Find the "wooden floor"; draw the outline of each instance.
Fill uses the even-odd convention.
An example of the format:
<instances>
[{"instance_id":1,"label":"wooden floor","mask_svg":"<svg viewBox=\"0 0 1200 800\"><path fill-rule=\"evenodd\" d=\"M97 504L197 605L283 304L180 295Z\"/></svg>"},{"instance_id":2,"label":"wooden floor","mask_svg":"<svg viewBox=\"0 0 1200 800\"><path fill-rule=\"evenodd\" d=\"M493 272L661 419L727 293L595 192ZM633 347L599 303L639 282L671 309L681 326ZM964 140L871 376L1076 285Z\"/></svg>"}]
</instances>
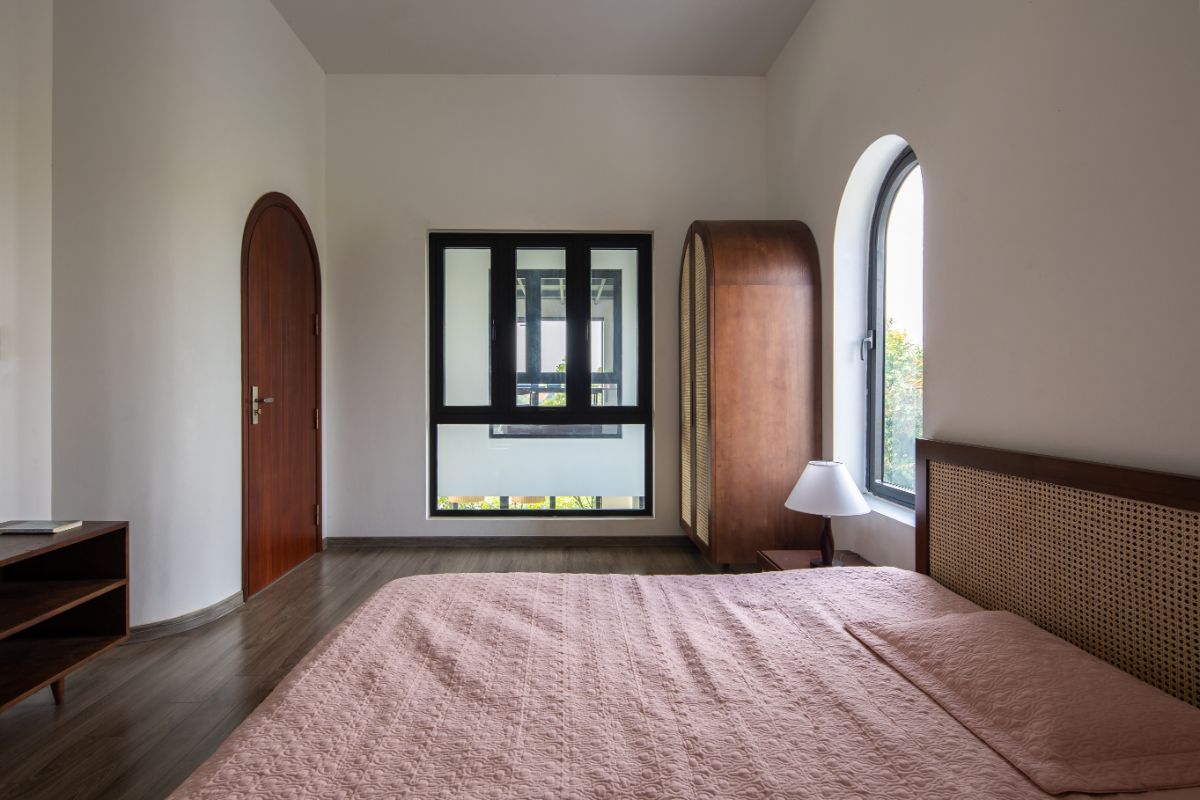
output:
<instances>
[{"instance_id":1,"label":"wooden floor","mask_svg":"<svg viewBox=\"0 0 1200 800\"><path fill-rule=\"evenodd\" d=\"M55 707L48 688L0 715L0 798L163 798L209 756L319 639L383 583L398 577L427 573L529 571L652 574L700 573L712 571L690 545L641 547L339 548L321 552L231 614L193 631L122 647L67 678L66 705Z\"/></svg>"}]
</instances>

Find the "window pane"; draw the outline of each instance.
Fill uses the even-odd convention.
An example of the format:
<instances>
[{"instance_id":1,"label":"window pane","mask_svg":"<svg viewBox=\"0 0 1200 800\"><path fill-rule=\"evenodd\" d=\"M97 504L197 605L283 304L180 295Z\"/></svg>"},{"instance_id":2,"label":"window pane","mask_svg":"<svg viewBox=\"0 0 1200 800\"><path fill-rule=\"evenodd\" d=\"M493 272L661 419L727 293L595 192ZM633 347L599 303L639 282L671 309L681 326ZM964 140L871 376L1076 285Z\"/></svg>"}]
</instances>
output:
<instances>
[{"instance_id":1,"label":"window pane","mask_svg":"<svg viewBox=\"0 0 1200 800\"><path fill-rule=\"evenodd\" d=\"M517 406L566 406L566 355L567 351L566 300L566 252L562 249L518 249L516 254Z\"/></svg>"},{"instance_id":2,"label":"window pane","mask_svg":"<svg viewBox=\"0 0 1200 800\"><path fill-rule=\"evenodd\" d=\"M437 491L439 509L479 508L489 510L513 510L550 509L569 512L611 508L635 510L644 509L646 437L645 425L603 426L617 428L617 435L597 438L575 436L563 426L540 426L543 435L535 437L497 438L492 434L493 425L437 425Z\"/></svg>"},{"instance_id":3,"label":"window pane","mask_svg":"<svg viewBox=\"0 0 1200 800\"><path fill-rule=\"evenodd\" d=\"M633 249L592 249L591 254L591 292L589 338L592 377L591 402L592 406L634 406L638 405L637 251Z\"/></svg>"},{"instance_id":4,"label":"window pane","mask_svg":"<svg viewBox=\"0 0 1200 800\"><path fill-rule=\"evenodd\" d=\"M911 491L915 488L915 440L922 435L923 345L923 191L921 168L917 165L904 179L896 193L887 222L885 246L885 315L883 424L883 482Z\"/></svg>"},{"instance_id":5,"label":"window pane","mask_svg":"<svg viewBox=\"0 0 1200 800\"><path fill-rule=\"evenodd\" d=\"M491 250L483 248L447 248L444 252L444 320L443 335L444 357L444 403L449 406L487 406L491 403L490 328L490 278Z\"/></svg>"}]
</instances>

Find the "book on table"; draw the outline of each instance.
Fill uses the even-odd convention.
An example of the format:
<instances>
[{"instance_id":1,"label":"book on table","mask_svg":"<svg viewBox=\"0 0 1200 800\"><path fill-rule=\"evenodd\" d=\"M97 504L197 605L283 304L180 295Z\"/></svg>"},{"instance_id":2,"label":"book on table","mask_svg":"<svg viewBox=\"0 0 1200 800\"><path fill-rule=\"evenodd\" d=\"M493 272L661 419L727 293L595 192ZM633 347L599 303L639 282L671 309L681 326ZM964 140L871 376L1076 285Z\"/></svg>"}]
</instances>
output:
<instances>
[{"instance_id":1,"label":"book on table","mask_svg":"<svg viewBox=\"0 0 1200 800\"><path fill-rule=\"evenodd\" d=\"M0 525L0 534L56 534L77 528L82 526L82 520L26 520L22 521L11 521Z\"/></svg>"}]
</instances>

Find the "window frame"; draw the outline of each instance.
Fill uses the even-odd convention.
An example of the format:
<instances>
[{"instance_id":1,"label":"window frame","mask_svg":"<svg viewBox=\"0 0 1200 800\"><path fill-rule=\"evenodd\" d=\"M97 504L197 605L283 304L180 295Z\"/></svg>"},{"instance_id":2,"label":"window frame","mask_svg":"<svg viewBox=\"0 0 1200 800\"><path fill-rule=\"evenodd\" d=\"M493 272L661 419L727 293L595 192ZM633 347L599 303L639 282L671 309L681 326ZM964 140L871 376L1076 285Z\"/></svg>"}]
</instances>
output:
<instances>
[{"instance_id":1,"label":"window frame","mask_svg":"<svg viewBox=\"0 0 1200 800\"><path fill-rule=\"evenodd\" d=\"M429 292L429 439L428 512L431 517L648 517L653 515L652 312L652 233L531 233L431 231L428 236ZM494 425L546 425L581 426L645 425L644 488L642 509L545 510L438 509L437 428L444 424L479 424ZM518 249L563 249L566 254L567 377L565 406L518 406L516 359L516 254ZM636 404L625 406L592 406L592 379L589 343L591 316L590 251L594 249L625 249L637 252L638 382ZM491 340L490 357L490 405L448 406L445 402L444 326L445 308L444 252L456 248L491 250L490 287ZM547 438L526 435L509 438ZM603 434L589 438L616 438Z\"/></svg>"},{"instance_id":2,"label":"window frame","mask_svg":"<svg viewBox=\"0 0 1200 800\"><path fill-rule=\"evenodd\" d=\"M867 310L868 330L867 389L866 490L873 495L910 508L915 508L915 493L883 481L884 377L886 354L886 253L887 226L898 190L919 163L912 147L906 147L894 160L886 173L872 211L869 238Z\"/></svg>"},{"instance_id":3,"label":"window frame","mask_svg":"<svg viewBox=\"0 0 1200 800\"><path fill-rule=\"evenodd\" d=\"M613 370L606 372L591 372L590 383L597 380L615 383L619 402L623 395L622 357L623 311L621 304L623 279L619 270L603 269L604 279L612 281L613 323ZM622 432L605 432L602 425L558 426L563 429L561 433L548 433L535 429L539 426L519 426L515 429L497 430L500 425L492 424L489 433L491 439L623 438ZM526 325L525 354L526 371L517 373L517 385L530 384L536 376L539 380L550 373L532 371L529 366L535 363L541 365L541 336L530 336L528 321ZM566 317L538 317L539 322L566 322ZM523 273L535 273L538 280L542 280L544 270L522 270ZM590 316L590 323L603 322L603 317ZM597 270L591 270L592 277L596 275ZM591 331L589 324L589 348Z\"/></svg>"}]
</instances>

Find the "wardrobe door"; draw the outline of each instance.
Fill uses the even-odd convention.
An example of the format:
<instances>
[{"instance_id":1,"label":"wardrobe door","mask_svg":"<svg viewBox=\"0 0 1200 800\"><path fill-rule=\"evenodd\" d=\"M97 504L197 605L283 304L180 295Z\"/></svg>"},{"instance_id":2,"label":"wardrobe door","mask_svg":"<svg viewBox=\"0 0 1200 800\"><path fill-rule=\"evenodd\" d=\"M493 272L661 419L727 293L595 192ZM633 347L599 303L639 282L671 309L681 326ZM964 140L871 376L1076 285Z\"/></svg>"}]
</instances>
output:
<instances>
[{"instance_id":1,"label":"wardrobe door","mask_svg":"<svg viewBox=\"0 0 1200 800\"><path fill-rule=\"evenodd\" d=\"M711 449L709 365L709 325L710 321L708 256L702 238L697 233L692 241L694 266L693 280L694 290L694 377L695 485L694 489L695 503L694 531L698 540L711 549L710 534L711 508Z\"/></svg>"},{"instance_id":2,"label":"wardrobe door","mask_svg":"<svg viewBox=\"0 0 1200 800\"><path fill-rule=\"evenodd\" d=\"M693 438L694 434L693 419L693 380L692 319L693 315L692 294L692 252L690 242L684 252L680 283L680 438L681 526L690 533L693 527Z\"/></svg>"},{"instance_id":3,"label":"wardrobe door","mask_svg":"<svg viewBox=\"0 0 1200 800\"><path fill-rule=\"evenodd\" d=\"M806 225L796 221L696 221L687 232L681 276L681 397L681 523L701 552L714 564L753 564L757 550L812 547L819 534L821 518L792 512L784 507L789 491L807 462L821 457L821 372L820 275L815 241Z\"/></svg>"}]
</instances>

